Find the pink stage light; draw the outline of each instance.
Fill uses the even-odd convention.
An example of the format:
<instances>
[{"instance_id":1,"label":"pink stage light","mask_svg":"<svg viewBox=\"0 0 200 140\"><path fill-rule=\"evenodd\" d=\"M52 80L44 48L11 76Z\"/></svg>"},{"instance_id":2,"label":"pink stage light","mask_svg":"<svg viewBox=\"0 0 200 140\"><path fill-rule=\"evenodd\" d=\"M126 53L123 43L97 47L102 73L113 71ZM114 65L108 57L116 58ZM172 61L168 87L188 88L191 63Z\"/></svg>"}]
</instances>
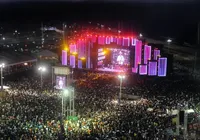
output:
<instances>
[{"instance_id":1,"label":"pink stage light","mask_svg":"<svg viewBox=\"0 0 200 140\"><path fill-rule=\"evenodd\" d=\"M151 76L156 76L157 74L157 62L153 61L149 61L148 68L148 75Z\"/></svg>"},{"instance_id":2,"label":"pink stage light","mask_svg":"<svg viewBox=\"0 0 200 140\"><path fill-rule=\"evenodd\" d=\"M158 75L159 77L163 77L166 76L167 72L167 58L166 58L162 57L164 58L159 58L158 61Z\"/></svg>"},{"instance_id":3,"label":"pink stage light","mask_svg":"<svg viewBox=\"0 0 200 140\"><path fill-rule=\"evenodd\" d=\"M125 46L130 46L130 38L127 38L123 37L123 41L122 45Z\"/></svg>"},{"instance_id":4,"label":"pink stage light","mask_svg":"<svg viewBox=\"0 0 200 140\"><path fill-rule=\"evenodd\" d=\"M104 45L105 43L105 37L99 36L98 39L98 44L100 45Z\"/></svg>"},{"instance_id":5,"label":"pink stage light","mask_svg":"<svg viewBox=\"0 0 200 140\"><path fill-rule=\"evenodd\" d=\"M147 75L147 65L140 65L139 68L139 74L142 75Z\"/></svg>"},{"instance_id":6,"label":"pink stage light","mask_svg":"<svg viewBox=\"0 0 200 140\"><path fill-rule=\"evenodd\" d=\"M67 51L66 50L62 50L62 65L65 65L66 67L67 63Z\"/></svg>"},{"instance_id":7,"label":"pink stage light","mask_svg":"<svg viewBox=\"0 0 200 140\"><path fill-rule=\"evenodd\" d=\"M92 42L95 43L96 43L97 39L97 37L93 35L92 38Z\"/></svg>"},{"instance_id":8,"label":"pink stage light","mask_svg":"<svg viewBox=\"0 0 200 140\"><path fill-rule=\"evenodd\" d=\"M117 37L113 37L113 43L117 43Z\"/></svg>"},{"instance_id":9,"label":"pink stage light","mask_svg":"<svg viewBox=\"0 0 200 140\"><path fill-rule=\"evenodd\" d=\"M134 68L136 68L136 70L135 70L137 74L138 70L138 64L141 64L142 48L142 41L137 40L136 42L135 51L135 59Z\"/></svg>"},{"instance_id":10,"label":"pink stage light","mask_svg":"<svg viewBox=\"0 0 200 140\"><path fill-rule=\"evenodd\" d=\"M111 40L110 42L110 37L106 37L106 44L110 44Z\"/></svg>"},{"instance_id":11,"label":"pink stage light","mask_svg":"<svg viewBox=\"0 0 200 140\"><path fill-rule=\"evenodd\" d=\"M87 55L86 62L87 60L86 67L86 68L90 69L91 67L91 53L90 55L91 47L93 46L89 45L87 51Z\"/></svg>"},{"instance_id":12,"label":"pink stage light","mask_svg":"<svg viewBox=\"0 0 200 140\"><path fill-rule=\"evenodd\" d=\"M114 42L114 39L111 35L110 40L110 42Z\"/></svg>"},{"instance_id":13,"label":"pink stage light","mask_svg":"<svg viewBox=\"0 0 200 140\"><path fill-rule=\"evenodd\" d=\"M160 56L160 50L154 49L154 60L158 60L158 56Z\"/></svg>"},{"instance_id":14,"label":"pink stage light","mask_svg":"<svg viewBox=\"0 0 200 140\"><path fill-rule=\"evenodd\" d=\"M122 38L117 38L117 45L122 45Z\"/></svg>"},{"instance_id":15,"label":"pink stage light","mask_svg":"<svg viewBox=\"0 0 200 140\"><path fill-rule=\"evenodd\" d=\"M144 48L144 64L147 64L149 59L150 61L151 59L151 46L149 46L145 45Z\"/></svg>"},{"instance_id":16,"label":"pink stage light","mask_svg":"<svg viewBox=\"0 0 200 140\"><path fill-rule=\"evenodd\" d=\"M74 55L70 55L70 66L73 68L75 68L75 56Z\"/></svg>"}]
</instances>

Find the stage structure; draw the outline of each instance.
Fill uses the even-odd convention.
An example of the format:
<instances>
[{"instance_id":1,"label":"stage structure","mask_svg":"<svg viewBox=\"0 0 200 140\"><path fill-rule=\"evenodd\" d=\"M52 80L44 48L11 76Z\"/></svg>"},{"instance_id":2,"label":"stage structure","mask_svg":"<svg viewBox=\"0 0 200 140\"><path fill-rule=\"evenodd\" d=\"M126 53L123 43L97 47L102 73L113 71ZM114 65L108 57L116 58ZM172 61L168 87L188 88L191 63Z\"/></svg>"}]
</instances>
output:
<instances>
[{"instance_id":1,"label":"stage structure","mask_svg":"<svg viewBox=\"0 0 200 140\"><path fill-rule=\"evenodd\" d=\"M80 38L72 42L68 41L69 43L68 47L62 50L62 66L72 66L72 68L78 68L91 69L103 71L118 72L122 72L137 73L141 75L154 76L165 77L167 74L167 58L162 56L160 50L152 46L151 46L137 38L129 36L120 36L108 35L108 36L96 34L83 34Z\"/></svg>"},{"instance_id":2,"label":"stage structure","mask_svg":"<svg viewBox=\"0 0 200 140\"><path fill-rule=\"evenodd\" d=\"M75 95L74 87L71 86L72 79L71 78L73 73L71 67L63 66L56 66L52 67L52 85L54 89L60 90L61 95L62 99L62 116L65 117L67 112L67 117L70 116L75 115L74 101ZM66 112L66 108L67 106L67 110Z\"/></svg>"}]
</instances>

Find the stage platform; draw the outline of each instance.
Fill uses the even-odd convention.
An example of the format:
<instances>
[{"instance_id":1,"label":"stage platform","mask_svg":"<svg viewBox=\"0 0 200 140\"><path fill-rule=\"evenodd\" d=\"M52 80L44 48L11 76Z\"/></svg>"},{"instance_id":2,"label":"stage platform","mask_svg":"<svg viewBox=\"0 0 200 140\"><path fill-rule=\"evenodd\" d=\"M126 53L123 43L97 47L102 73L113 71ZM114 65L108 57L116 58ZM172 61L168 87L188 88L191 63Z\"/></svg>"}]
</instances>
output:
<instances>
[{"instance_id":1,"label":"stage platform","mask_svg":"<svg viewBox=\"0 0 200 140\"><path fill-rule=\"evenodd\" d=\"M106 68L100 68L96 69L99 71L110 72L127 72L124 70L114 69L108 68L104 67Z\"/></svg>"}]
</instances>

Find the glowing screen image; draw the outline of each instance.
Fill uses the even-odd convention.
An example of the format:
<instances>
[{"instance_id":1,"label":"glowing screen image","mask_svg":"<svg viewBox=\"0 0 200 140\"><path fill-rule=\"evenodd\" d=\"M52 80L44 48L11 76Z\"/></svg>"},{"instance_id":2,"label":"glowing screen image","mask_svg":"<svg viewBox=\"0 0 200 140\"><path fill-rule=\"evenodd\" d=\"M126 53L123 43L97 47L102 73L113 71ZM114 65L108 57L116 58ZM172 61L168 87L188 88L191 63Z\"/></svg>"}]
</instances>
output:
<instances>
[{"instance_id":1,"label":"glowing screen image","mask_svg":"<svg viewBox=\"0 0 200 140\"><path fill-rule=\"evenodd\" d=\"M101 48L99 49L98 50L98 64L97 64L99 69L101 70L102 69L105 71L124 71L128 70L128 69L130 65L130 51L126 49L119 49L107 48L105 49Z\"/></svg>"},{"instance_id":2,"label":"glowing screen image","mask_svg":"<svg viewBox=\"0 0 200 140\"><path fill-rule=\"evenodd\" d=\"M66 86L66 77L64 76L56 76L56 89L64 89Z\"/></svg>"}]
</instances>

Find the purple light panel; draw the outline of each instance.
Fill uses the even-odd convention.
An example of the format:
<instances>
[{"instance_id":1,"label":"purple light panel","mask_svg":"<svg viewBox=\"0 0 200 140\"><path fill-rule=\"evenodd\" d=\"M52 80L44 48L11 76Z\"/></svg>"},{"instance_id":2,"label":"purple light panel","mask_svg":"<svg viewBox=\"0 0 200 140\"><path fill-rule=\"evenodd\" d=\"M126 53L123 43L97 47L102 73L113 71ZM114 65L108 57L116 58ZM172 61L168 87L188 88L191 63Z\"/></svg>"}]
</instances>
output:
<instances>
[{"instance_id":1,"label":"purple light panel","mask_svg":"<svg viewBox=\"0 0 200 140\"><path fill-rule=\"evenodd\" d=\"M90 69L91 67L90 56L90 52L91 48L90 50L91 46L89 44L88 49L87 56L86 60L87 58L86 62L87 60L86 67L86 68Z\"/></svg>"},{"instance_id":2,"label":"purple light panel","mask_svg":"<svg viewBox=\"0 0 200 140\"><path fill-rule=\"evenodd\" d=\"M130 38L123 38L123 42L122 45L125 46L130 46Z\"/></svg>"},{"instance_id":3,"label":"purple light panel","mask_svg":"<svg viewBox=\"0 0 200 140\"><path fill-rule=\"evenodd\" d=\"M157 62L149 61L148 68L148 75L151 76L156 76L157 74Z\"/></svg>"},{"instance_id":4,"label":"purple light panel","mask_svg":"<svg viewBox=\"0 0 200 140\"><path fill-rule=\"evenodd\" d=\"M117 45L122 45L122 38L117 38Z\"/></svg>"},{"instance_id":5,"label":"purple light panel","mask_svg":"<svg viewBox=\"0 0 200 140\"><path fill-rule=\"evenodd\" d=\"M139 68L139 74L142 75L147 75L147 65L140 65Z\"/></svg>"},{"instance_id":6,"label":"purple light panel","mask_svg":"<svg viewBox=\"0 0 200 140\"><path fill-rule=\"evenodd\" d=\"M67 65L67 51L63 50L62 51L62 65Z\"/></svg>"},{"instance_id":7,"label":"purple light panel","mask_svg":"<svg viewBox=\"0 0 200 140\"><path fill-rule=\"evenodd\" d=\"M94 44L97 40L97 37L96 36L92 36L92 41Z\"/></svg>"},{"instance_id":8,"label":"purple light panel","mask_svg":"<svg viewBox=\"0 0 200 140\"><path fill-rule=\"evenodd\" d=\"M81 40L80 40L78 41L77 42L78 54L78 58L81 58L86 56L85 51L86 47L85 46L85 41Z\"/></svg>"},{"instance_id":9,"label":"purple light panel","mask_svg":"<svg viewBox=\"0 0 200 140\"><path fill-rule=\"evenodd\" d=\"M75 56L74 55L70 55L70 66L72 66L72 68L75 68Z\"/></svg>"},{"instance_id":10,"label":"purple light panel","mask_svg":"<svg viewBox=\"0 0 200 140\"><path fill-rule=\"evenodd\" d=\"M166 76L167 70L167 58L166 58L162 57L164 58L159 58L158 61L158 75L159 77L163 77Z\"/></svg>"},{"instance_id":11,"label":"purple light panel","mask_svg":"<svg viewBox=\"0 0 200 140\"><path fill-rule=\"evenodd\" d=\"M82 60L78 60L78 68L82 68Z\"/></svg>"},{"instance_id":12,"label":"purple light panel","mask_svg":"<svg viewBox=\"0 0 200 140\"><path fill-rule=\"evenodd\" d=\"M71 45L69 45L70 49L70 52L77 52L77 48L75 44Z\"/></svg>"},{"instance_id":13,"label":"purple light panel","mask_svg":"<svg viewBox=\"0 0 200 140\"><path fill-rule=\"evenodd\" d=\"M158 56L160 56L160 50L155 49L154 52L154 60L157 60Z\"/></svg>"},{"instance_id":14,"label":"purple light panel","mask_svg":"<svg viewBox=\"0 0 200 140\"><path fill-rule=\"evenodd\" d=\"M150 61L151 59L151 46L149 46L145 45L144 48L144 64L147 64L149 59Z\"/></svg>"},{"instance_id":15,"label":"purple light panel","mask_svg":"<svg viewBox=\"0 0 200 140\"><path fill-rule=\"evenodd\" d=\"M116 43L117 43L117 38L115 37L113 37L113 42Z\"/></svg>"},{"instance_id":16,"label":"purple light panel","mask_svg":"<svg viewBox=\"0 0 200 140\"><path fill-rule=\"evenodd\" d=\"M114 39L111 35L110 40L110 42L114 42Z\"/></svg>"},{"instance_id":17,"label":"purple light panel","mask_svg":"<svg viewBox=\"0 0 200 140\"><path fill-rule=\"evenodd\" d=\"M138 71L138 64L141 64L142 48L142 42L138 40L137 40L135 48L135 61L134 66L136 74Z\"/></svg>"},{"instance_id":18,"label":"purple light panel","mask_svg":"<svg viewBox=\"0 0 200 140\"><path fill-rule=\"evenodd\" d=\"M105 43L105 37L99 36L98 39L98 44L100 45L104 45Z\"/></svg>"},{"instance_id":19,"label":"purple light panel","mask_svg":"<svg viewBox=\"0 0 200 140\"><path fill-rule=\"evenodd\" d=\"M111 41L110 37L106 37L106 44L110 44Z\"/></svg>"}]
</instances>

